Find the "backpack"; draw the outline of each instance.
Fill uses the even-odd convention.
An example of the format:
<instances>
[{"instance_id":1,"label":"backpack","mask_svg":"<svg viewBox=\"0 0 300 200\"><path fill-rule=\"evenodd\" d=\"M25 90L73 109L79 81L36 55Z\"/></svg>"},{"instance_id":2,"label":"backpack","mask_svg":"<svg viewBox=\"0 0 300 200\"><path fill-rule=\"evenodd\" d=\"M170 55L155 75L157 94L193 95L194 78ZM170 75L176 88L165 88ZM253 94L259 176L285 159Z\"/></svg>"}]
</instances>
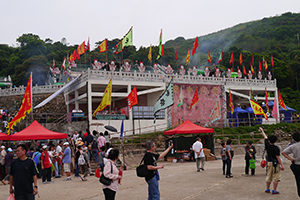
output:
<instances>
[{"instance_id":1,"label":"backpack","mask_svg":"<svg viewBox=\"0 0 300 200\"><path fill-rule=\"evenodd\" d=\"M78 165L85 165L86 163L83 153L82 155L81 153L78 159Z\"/></svg>"}]
</instances>

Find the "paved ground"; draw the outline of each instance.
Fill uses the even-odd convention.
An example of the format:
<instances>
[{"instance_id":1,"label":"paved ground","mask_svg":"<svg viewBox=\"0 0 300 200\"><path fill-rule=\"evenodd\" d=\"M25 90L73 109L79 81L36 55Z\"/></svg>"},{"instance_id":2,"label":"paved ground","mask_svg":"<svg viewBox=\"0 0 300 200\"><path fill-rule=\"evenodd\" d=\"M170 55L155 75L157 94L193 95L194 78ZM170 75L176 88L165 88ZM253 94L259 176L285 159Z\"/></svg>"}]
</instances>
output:
<instances>
[{"instance_id":1,"label":"paved ground","mask_svg":"<svg viewBox=\"0 0 300 200\"><path fill-rule=\"evenodd\" d=\"M297 199L295 180L289 168L289 163L284 165L285 169L282 173L282 179L278 189L281 194L277 195L268 194L264 193L265 187L265 169L262 169L257 163L256 176L244 177L244 155L238 155L234 157L232 171L234 178L230 179L226 179L222 174L221 169L221 160L211 161L205 163L205 171L196 173L196 163L178 163L164 162L165 168L160 171L160 188L162 200L204 200L225 199L252 200L261 199L265 200L282 199L292 200ZM40 178L38 181L40 198L35 199L50 200L79 200L83 199L92 200L105 200L102 192L101 185L96 178L91 176L86 183L77 178L65 183L62 179L54 179L54 183L43 185ZM128 170L124 172L124 177L117 193L116 199L121 200L143 200L147 199L147 185L144 179L136 177L135 170ZM9 185L0 185L0 199L6 200L8 195Z\"/></svg>"}]
</instances>

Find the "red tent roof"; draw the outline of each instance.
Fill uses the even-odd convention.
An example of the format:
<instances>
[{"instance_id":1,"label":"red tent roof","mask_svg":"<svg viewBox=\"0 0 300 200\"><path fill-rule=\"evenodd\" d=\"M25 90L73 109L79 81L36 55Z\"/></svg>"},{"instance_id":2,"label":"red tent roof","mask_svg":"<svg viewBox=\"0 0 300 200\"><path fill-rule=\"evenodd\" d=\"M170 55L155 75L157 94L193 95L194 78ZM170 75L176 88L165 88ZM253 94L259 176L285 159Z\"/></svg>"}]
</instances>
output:
<instances>
[{"instance_id":1,"label":"red tent roof","mask_svg":"<svg viewBox=\"0 0 300 200\"><path fill-rule=\"evenodd\" d=\"M214 131L214 129L210 128L205 128L197 125L193 123L189 120L187 119L184 123L179 126L175 128L164 132L164 135L184 134L192 134L209 133L213 133Z\"/></svg>"},{"instance_id":2,"label":"red tent roof","mask_svg":"<svg viewBox=\"0 0 300 200\"><path fill-rule=\"evenodd\" d=\"M54 132L47 129L40 124L35 120L33 123L21 131L9 136L9 140L13 141L26 140L37 140L56 139L60 139L67 138L67 134L63 133Z\"/></svg>"},{"instance_id":3,"label":"red tent roof","mask_svg":"<svg viewBox=\"0 0 300 200\"><path fill-rule=\"evenodd\" d=\"M10 140L8 138L10 137L6 134L1 132L0 133L0 140Z\"/></svg>"}]
</instances>

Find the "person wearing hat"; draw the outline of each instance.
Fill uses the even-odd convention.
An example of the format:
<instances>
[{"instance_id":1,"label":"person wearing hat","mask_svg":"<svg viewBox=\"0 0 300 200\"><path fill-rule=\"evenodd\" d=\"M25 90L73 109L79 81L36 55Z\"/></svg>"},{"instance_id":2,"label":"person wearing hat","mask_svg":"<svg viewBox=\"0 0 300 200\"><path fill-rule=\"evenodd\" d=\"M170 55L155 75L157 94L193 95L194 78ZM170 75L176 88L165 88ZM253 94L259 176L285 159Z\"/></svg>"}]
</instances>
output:
<instances>
[{"instance_id":1,"label":"person wearing hat","mask_svg":"<svg viewBox=\"0 0 300 200\"><path fill-rule=\"evenodd\" d=\"M1 181L4 185L3 181L5 176L6 176L5 165L5 155L7 154L5 148L6 147L2 145L0 148L1 149L0 156L0 171L1 177Z\"/></svg>"},{"instance_id":2,"label":"person wearing hat","mask_svg":"<svg viewBox=\"0 0 300 200\"><path fill-rule=\"evenodd\" d=\"M45 185L48 182L54 183L53 182L51 179L51 165L48 151L49 149L50 148L46 145L45 145L41 148L43 148L43 151L41 155L41 167L43 172L42 179L42 180ZM47 182L46 181L47 178Z\"/></svg>"},{"instance_id":3,"label":"person wearing hat","mask_svg":"<svg viewBox=\"0 0 300 200\"><path fill-rule=\"evenodd\" d=\"M62 145L64 145L65 149L62 155L62 162L64 166L64 172L66 173L67 177L64 181L68 181L72 180L71 177L71 151L69 145L69 144L70 143L66 142Z\"/></svg>"},{"instance_id":4,"label":"person wearing hat","mask_svg":"<svg viewBox=\"0 0 300 200\"><path fill-rule=\"evenodd\" d=\"M5 158L5 168L8 173L7 174L2 181L2 183L5 185L6 184L5 181L9 181L10 177L9 173L11 165L11 164L13 160L14 155L13 154L13 150L10 148L7 149L7 155L6 153L4 160Z\"/></svg>"}]
</instances>

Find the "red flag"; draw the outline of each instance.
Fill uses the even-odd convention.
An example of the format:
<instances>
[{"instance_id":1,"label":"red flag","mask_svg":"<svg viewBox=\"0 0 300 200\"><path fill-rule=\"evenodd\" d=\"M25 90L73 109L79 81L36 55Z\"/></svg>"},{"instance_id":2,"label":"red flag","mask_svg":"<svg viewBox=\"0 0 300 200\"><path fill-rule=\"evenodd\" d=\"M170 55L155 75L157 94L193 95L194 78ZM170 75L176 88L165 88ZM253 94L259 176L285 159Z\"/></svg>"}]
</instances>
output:
<instances>
[{"instance_id":1,"label":"red flag","mask_svg":"<svg viewBox=\"0 0 300 200\"><path fill-rule=\"evenodd\" d=\"M259 71L262 71L262 68L261 61L259 61Z\"/></svg>"},{"instance_id":2,"label":"red flag","mask_svg":"<svg viewBox=\"0 0 300 200\"><path fill-rule=\"evenodd\" d=\"M55 70L55 60L53 58L53 66L52 71L54 75L55 71L54 73Z\"/></svg>"},{"instance_id":3,"label":"red flag","mask_svg":"<svg viewBox=\"0 0 300 200\"><path fill-rule=\"evenodd\" d=\"M162 57L164 54L164 44L162 44L161 55Z\"/></svg>"},{"instance_id":4,"label":"red flag","mask_svg":"<svg viewBox=\"0 0 300 200\"><path fill-rule=\"evenodd\" d=\"M127 97L126 96L128 104L128 105L131 110L132 107L133 106L138 104L137 91L136 85Z\"/></svg>"},{"instance_id":5,"label":"red flag","mask_svg":"<svg viewBox=\"0 0 300 200\"><path fill-rule=\"evenodd\" d=\"M193 56L196 52L196 50L199 45L198 44L198 37L196 37L196 38L193 45L192 54Z\"/></svg>"},{"instance_id":6,"label":"red flag","mask_svg":"<svg viewBox=\"0 0 300 200\"><path fill-rule=\"evenodd\" d=\"M240 65L242 65L243 61L242 55L242 51L240 54L240 57L239 62L240 60Z\"/></svg>"},{"instance_id":7,"label":"red flag","mask_svg":"<svg viewBox=\"0 0 300 200\"><path fill-rule=\"evenodd\" d=\"M281 95L279 89L278 91L278 102L281 107L286 110L287 110L287 109Z\"/></svg>"},{"instance_id":8,"label":"red flag","mask_svg":"<svg viewBox=\"0 0 300 200\"><path fill-rule=\"evenodd\" d=\"M232 98L230 88L229 91L229 106L231 109L231 114L233 114L234 110L234 108Z\"/></svg>"},{"instance_id":9,"label":"red flag","mask_svg":"<svg viewBox=\"0 0 300 200\"><path fill-rule=\"evenodd\" d=\"M263 61L262 61L264 69L265 68L266 68L264 56L263 57Z\"/></svg>"},{"instance_id":10,"label":"red flag","mask_svg":"<svg viewBox=\"0 0 300 200\"><path fill-rule=\"evenodd\" d=\"M252 64L254 67L254 56L252 52Z\"/></svg>"},{"instance_id":11,"label":"red flag","mask_svg":"<svg viewBox=\"0 0 300 200\"><path fill-rule=\"evenodd\" d=\"M198 90L196 86L196 89L193 97L192 100L190 107L191 110L192 108L195 104L199 102Z\"/></svg>"},{"instance_id":12,"label":"red flag","mask_svg":"<svg viewBox=\"0 0 300 200\"><path fill-rule=\"evenodd\" d=\"M30 113L32 110L32 75L30 75L26 88L24 94L21 107L20 108L20 109L13 119L9 122L6 128L8 128L8 132L10 135L10 131L13 127L14 126L22 120L20 119L24 119L26 116L26 114Z\"/></svg>"},{"instance_id":13,"label":"red flag","mask_svg":"<svg viewBox=\"0 0 300 200\"><path fill-rule=\"evenodd\" d=\"M208 62L211 63L211 57L210 50L208 50Z\"/></svg>"},{"instance_id":14,"label":"red flag","mask_svg":"<svg viewBox=\"0 0 300 200\"><path fill-rule=\"evenodd\" d=\"M74 56L74 60L78 60L77 59L79 60L80 59L80 55L78 53L77 49L74 49L73 56Z\"/></svg>"},{"instance_id":15,"label":"red flag","mask_svg":"<svg viewBox=\"0 0 300 200\"><path fill-rule=\"evenodd\" d=\"M177 45L176 56L175 60L178 60L178 47Z\"/></svg>"},{"instance_id":16,"label":"red flag","mask_svg":"<svg viewBox=\"0 0 300 200\"><path fill-rule=\"evenodd\" d=\"M234 60L234 56L233 51L231 57L229 64L232 65Z\"/></svg>"},{"instance_id":17,"label":"red flag","mask_svg":"<svg viewBox=\"0 0 300 200\"><path fill-rule=\"evenodd\" d=\"M271 61L272 67L274 67L273 56L272 54L271 56Z\"/></svg>"},{"instance_id":18,"label":"red flag","mask_svg":"<svg viewBox=\"0 0 300 200\"><path fill-rule=\"evenodd\" d=\"M247 73L245 69L245 66L243 64L243 72L246 77Z\"/></svg>"},{"instance_id":19,"label":"red flag","mask_svg":"<svg viewBox=\"0 0 300 200\"><path fill-rule=\"evenodd\" d=\"M265 103L267 108L267 112L269 112L268 98L267 90L265 87ZM275 104L274 105L275 107Z\"/></svg>"},{"instance_id":20,"label":"red flag","mask_svg":"<svg viewBox=\"0 0 300 200\"><path fill-rule=\"evenodd\" d=\"M222 62L223 58L223 52L222 50L219 58L218 63Z\"/></svg>"}]
</instances>

